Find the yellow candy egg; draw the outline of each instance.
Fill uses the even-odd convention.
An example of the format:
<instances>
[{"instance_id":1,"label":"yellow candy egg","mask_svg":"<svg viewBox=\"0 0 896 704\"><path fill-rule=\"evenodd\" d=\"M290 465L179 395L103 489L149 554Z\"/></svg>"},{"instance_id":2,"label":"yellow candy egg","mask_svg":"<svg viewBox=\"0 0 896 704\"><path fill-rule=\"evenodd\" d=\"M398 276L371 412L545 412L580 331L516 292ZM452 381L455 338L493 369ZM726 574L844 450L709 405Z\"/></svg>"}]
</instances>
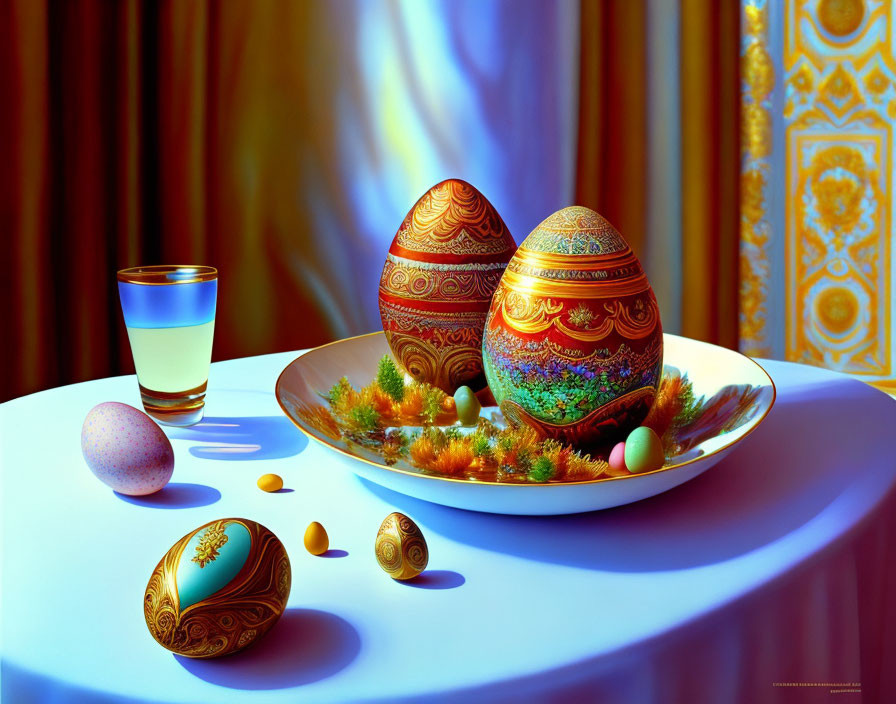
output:
<instances>
[{"instance_id":1,"label":"yellow candy egg","mask_svg":"<svg viewBox=\"0 0 896 704\"><path fill-rule=\"evenodd\" d=\"M278 475L269 473L261 476L257 481L257 486L264 491L269 492L276 492L283 488L283 479Z\"/></svg>"},{"instance_id":2,"label":"yellow candy egg","mask_svg":"<svg viewBox=\"0 0 896 704\"><path fill-rule=\"evenodd\" d=\"M380 526L375 543L375 552L377 560L383 570L392 578L398 580L406 580L417 576L424 570L428 562L428 551L426 542L418 526L409 517L395 511L387 517Z\"/></svg>"},{"instance_id":3,"label":"yellow candy egg","mask_svg":"<svg viewBox=\"0 0 896 704\"><path fill-rule=\"evenodd\" d=\"M329 545L328 534L322 525L318 522L311 522L307 528L304 535L304 545L307 551L314 555L320 555L328 551Z\"/></svg>"}]
</instances>

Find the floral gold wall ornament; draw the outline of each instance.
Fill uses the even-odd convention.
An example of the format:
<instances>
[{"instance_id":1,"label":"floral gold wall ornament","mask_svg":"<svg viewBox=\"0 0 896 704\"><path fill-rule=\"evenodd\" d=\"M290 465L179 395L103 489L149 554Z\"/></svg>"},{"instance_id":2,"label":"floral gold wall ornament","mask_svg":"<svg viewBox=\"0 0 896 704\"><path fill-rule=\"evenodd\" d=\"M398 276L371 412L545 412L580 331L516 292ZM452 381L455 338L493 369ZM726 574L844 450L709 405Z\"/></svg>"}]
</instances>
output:
<instances>
[{"instance_id":1,"label":"floral gold wall ornament","mask_svg":"<svg viewBox=\"0 0 896 704\"><path fill-rule=\"evenodd\" d=\"M820 0L816 10L819 23L831 34L838 37L845 37L856 31L861 24L865 10L864 0Z\"/></svg>"},{"instance_id":2,"label":"floral gold wall ornament","mask_svg":"<svg viewBox=\"0 0 896 704\"><path fill-rule=\"evenodd\" d=\"M823 0L819 2L788 2L783 60L788 70L785 127L787 213L786 217L786 358L853 373L870 381L893 382L894 372L890 314L892 225L891 218L892 129L890 113L893 96L892 11L889 3L870 0ZM805 85L795 78L800 74L806 77Z\"/></svg>"},{"instance_id":3,"label":"floral gold wall ornament","mask_svg":"<svg viewBox=\"0 0 896 704\"><path fill-rule=\"evenodd\" d=\"M743 4L742 102L741 233L740 262L740 311L739 332L741 352L756 356L771 356L772 345L768 306L771 274L770 255L771 223L768 211L768 191L771 179L772 128L771 99L775 83L774 67L769 51L768 3L762 0L750 0Z\"/></svg>"},{"instance_id":4,"label":"floral gold wall ornament","mask_svg":"<svg viewBox=\"0 0 896 704\"><path fill-rule=\"evenodd\" d=\"M879 0L745 0L743 32L742 240L741 349L752 354L768 354L774 347L782 350L787 359L847 372L889 389L896 389L896 351L891 343L892 329L892 122L896 115L896 63L892 49L893 11L890 3ZM772 70L778 58L781 68L782 104L767 102L768 121L758 118L757 94L769 87L766 69ZM778 183L786 196L772 207L769 189ZM780 326L768 325L769 310L784 311ZM769 12L781 22L780 32L769 33ZM774 271L773 250L783 254L783 266ZM764 58L759 46L763 46L772 61Z\"/></svg>"}]
</instances>

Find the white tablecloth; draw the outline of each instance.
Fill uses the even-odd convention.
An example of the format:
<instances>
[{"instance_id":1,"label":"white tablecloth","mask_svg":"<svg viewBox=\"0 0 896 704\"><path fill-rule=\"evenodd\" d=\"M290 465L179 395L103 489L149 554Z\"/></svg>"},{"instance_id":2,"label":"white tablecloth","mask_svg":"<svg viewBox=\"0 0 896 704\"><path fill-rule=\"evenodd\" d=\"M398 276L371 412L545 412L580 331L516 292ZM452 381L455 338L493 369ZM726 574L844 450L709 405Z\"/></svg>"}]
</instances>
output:
<instances>
[{"instance_id":1,"label":"white tablecloth","mask_svg":"<svg viewBox=\"0 0 896 704\"><path fill-rule=\"evenodd\" d=\"M249 701L469 700L637 702L828 702L832 691L859 682L863 693L840 693L835 701L896 702L896 401L865 385L837 374L781 362L763 362L778 387L778 401L768 418L731 456L693 481L650 500L604 512L552 518L501 517L446 508L411 499L356 479L347 460L305 439L281 413L272 392L276 378L294 352L214 364L211 372L206 420L192 429L166 429L177 454L173 482L157 497L126 500L95 480L80 456L79 435L84 416L95 403L116 400L140 406L134 377L107 379L43 392L2 405L2 693L4 702ZM215 662L178 658L155 643L143 621L142 595L152 568L178 538L208 520L232 516L255 519L273 530L285 544L293 566L293 586L286 614L265 640L244 653ZM391 581L374 562L373 543L380 521L394 509L408 514L421 526L430 546L429 571L415 586ZM304 528L315 519L327 528L336 557L314 558L301 547ZM267 471L281 474L290 493L266 494L255 488L256 479Z\"/></svg>"}]
</instances>

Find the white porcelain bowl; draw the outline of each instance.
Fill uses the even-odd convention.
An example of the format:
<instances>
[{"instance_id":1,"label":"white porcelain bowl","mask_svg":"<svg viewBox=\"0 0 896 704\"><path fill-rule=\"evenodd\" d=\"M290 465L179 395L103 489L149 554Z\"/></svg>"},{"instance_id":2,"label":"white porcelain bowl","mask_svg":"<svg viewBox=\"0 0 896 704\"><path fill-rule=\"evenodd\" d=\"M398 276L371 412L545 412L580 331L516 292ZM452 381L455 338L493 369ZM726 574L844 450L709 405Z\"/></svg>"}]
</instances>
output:
<instances>
[{"instance_id":1,"label":"white porcelain bowl","mask_svg":"<svg viewBox=\"0 0 896 704\"><path fill-rule=\"evenodd\" d=\"M308 436L341 454L346 467L361 477L395 491L435 503L471 510L504 514L533 515L567 514L610 508L653 496L679 485L704 472L737 448L737 443L756 428L770 411L775 399L775 386L763 367L748 357L721 347L673 335L664 334L664 366L676 368L690 379L696 397L716 398L715 411L702 421L701 428L683 428L685 435L691 430L699 442L689 444L680 454L670 457L660 470L634 475L573 482L516 484L452 478L427 474L403 461L388 467L378 454L329 434L310 420L309 410L327 405L322 396L344 375L356 388L366 385L375 377L378 361L390 351L382 332L338 341L309 351L288 365L277 380L276 396L284 412ZM484 414L499 413L498 408L485 408Z\"/></svg>"}]
</instances>

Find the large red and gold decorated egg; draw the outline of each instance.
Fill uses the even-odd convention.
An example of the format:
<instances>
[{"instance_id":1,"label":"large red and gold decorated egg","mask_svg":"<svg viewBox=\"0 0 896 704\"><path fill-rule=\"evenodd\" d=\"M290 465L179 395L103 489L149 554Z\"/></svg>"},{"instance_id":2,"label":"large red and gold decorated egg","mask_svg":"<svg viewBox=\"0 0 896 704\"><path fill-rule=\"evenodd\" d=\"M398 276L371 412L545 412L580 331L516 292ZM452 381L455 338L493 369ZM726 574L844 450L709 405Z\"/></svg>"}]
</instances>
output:
<instances>
[{"instance_id":1,"label":"large red and gold decorated egg","mask_svg":"<svg viewBox=\"0 0 896 704\"><path fill-rule=\"evenodd\" d=\"M384 331L393 354L414 379L428 382L451 394L462 384L477 390L485 385L482 361L482 333L492 295L516 246L504 222L493 206L476 188L461 180L451 179L437 184L421 197L406 216L391 245L384 268L379 289L379 304Z\"/></svg>"},{"instance_id":2,"label":"large red and gold decorated egg","mask_svg":"<svg viewBox=\"0 0 896 704\"><path fill-rule=\"evenodd\" d=\"M488 384L509 423L532 425L541 435L581 446L610 443L639 425L646 416L654 400L662 368L662 330L656 298L638 260L620 233L604 218L588 208L574 206L555 212L531 232L511 259L494 295L484 332L483 357Z\"/></svg>"}]
</instances>

